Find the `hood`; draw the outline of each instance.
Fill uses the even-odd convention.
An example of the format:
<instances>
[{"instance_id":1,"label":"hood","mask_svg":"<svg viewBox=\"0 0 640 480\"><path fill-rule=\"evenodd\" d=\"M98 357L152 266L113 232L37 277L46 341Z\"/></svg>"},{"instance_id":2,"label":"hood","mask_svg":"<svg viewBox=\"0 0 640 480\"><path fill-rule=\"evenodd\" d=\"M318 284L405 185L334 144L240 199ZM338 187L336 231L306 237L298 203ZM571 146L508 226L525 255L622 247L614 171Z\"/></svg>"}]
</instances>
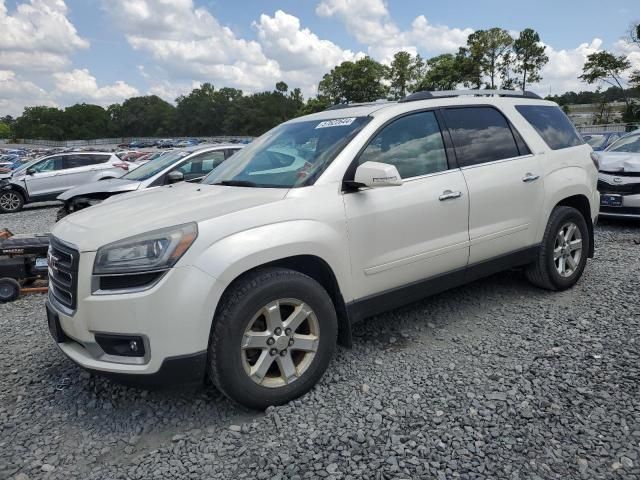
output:
<instances>
[{"instance_id":1,"label":"hood","mask_svg":"<svg viewBox=\"0 0 640 480\"><path fill-rule=\"evenodd\" d=\"M77 196L87 195L99 193L119 193L133 191L139 188L141 182L124 179L114 178L93 182L70 189L58 196L58 200L65 201Z\"/></svg>"},{"instance_id":2,"label":"hood","mask_svg":"<svg viewBox=\"0 0 640 480\"><path fill-rule=\"evenodd\" d=\"M640 154L636 153L616 152L605 152L598 153L600 167L600 171L605 172L640 172Z\"/></svg>"},{"instance_id":3,"label":"hood","mask_svg":"<svg viewBox=\"0 0 640 480\"><path fill-rule=\"evenodd\" d=\"M277 201L282 199L287 195L288 189L238 187L203 185L184 182L170 186L141 190L125 195L112 197L107 201L92 207L81 210L66 217L56 224L51 233L55 236L78 247L82 251L93 251L106 244L139 234L163 228L195 221L199 222L223 216L234 212Z\"/></svg>"}]
</instances>

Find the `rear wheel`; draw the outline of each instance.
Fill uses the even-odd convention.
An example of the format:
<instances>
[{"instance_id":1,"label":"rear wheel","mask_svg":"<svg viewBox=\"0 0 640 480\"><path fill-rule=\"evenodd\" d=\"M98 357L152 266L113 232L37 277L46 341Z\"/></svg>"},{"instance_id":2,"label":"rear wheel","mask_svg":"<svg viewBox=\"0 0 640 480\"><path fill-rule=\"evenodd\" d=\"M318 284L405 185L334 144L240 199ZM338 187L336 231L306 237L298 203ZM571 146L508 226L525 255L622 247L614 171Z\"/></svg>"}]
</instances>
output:
<instances>
[{"instance_id":1,"label":"rear wheel","mask_svg":"<svg viewBox=\"0 0 640 480\"><path fill-rule=\"evenodd\" d=\"M249 407L261 409L271 405L283 404L307 392L320 379L327 367L334 351L337 335L337 318L331 299L323 287L310 277L291 270L271 268L252 273L237 282L225 295L218 309L212 333L209 355L210 376L214 384L230 398Z\"/></svg>"},{"instance_id":2,"label":"rear wheel","mask_svg":"<svg viewBox=\"0 0 640 480\"><path fill-rule=\"evenodd\" d=\"M537 260L526 269L527 278L536 286L551 290L562 290L572 287L580 278L585 268L590 245L589 231L583 215L577 210L571 207L561 206L554 209L548 222Z\"/></svg>"},{"instance_id":3,"label":"rear wheel","mask_svg":"<svg viewBox=\"0 0 640 480\"><path fill-rule=\"evenodd\" d=\"M24 198L20 192L13 190L7 190L0 192L0 212L5 213L13 213L22 210L24 203Z\"/></svg>"},{"instance_id":4,"label":"rear wheel","mask_svg":"<svg viewBox=\"0 0 640 480\"><path fill-rule=\"evenodd\" d=\"M10 302L15 300L19 297L20 293L20 285L15 279L11 278L0 278L0 303Z\"/></svg>"}]
</instances>

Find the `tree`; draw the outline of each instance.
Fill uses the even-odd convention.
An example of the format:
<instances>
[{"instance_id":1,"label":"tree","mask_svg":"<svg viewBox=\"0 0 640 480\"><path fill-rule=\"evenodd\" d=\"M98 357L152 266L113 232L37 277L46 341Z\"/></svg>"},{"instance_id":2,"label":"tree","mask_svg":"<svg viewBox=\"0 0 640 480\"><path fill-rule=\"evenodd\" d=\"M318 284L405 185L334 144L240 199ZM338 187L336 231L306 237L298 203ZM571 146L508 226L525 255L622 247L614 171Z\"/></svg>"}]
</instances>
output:
<instances>
[{"instance_id":1,"label":"tree","mask_svg":"<svg viewBox=\"0 0 640 480\"><path fill-rule=\"evenodd\" d=\"M626 70L630 68L631 64L624 55L616 55L606 51L601 51L589 55L586 62L583 67L583 73L578 78L589 84L593 84L599 82L604 82L610 85L619 87L623 93L624 100L628 109L629 101L622 85L622 76Z\"/></svg>"},{"instance_id":2,"label":"tree","mask_svg":"<svg viewBox=\"0 0 640 480\"><path fill-rule=\"evenodd\" d=\"M452 54L443 54L427 60L426 65L427 70L423 77L418 84L416 90L454 90L458 84L463 83L464 79L460 68L458 58Z\"/></svg>"},{"instance_id":3,"label":"tree","mask_svg":"<svg viewBox=\"0 0 640 480\"><path fill-rule=\"evenodd\" d=\"M539 34L532 29L527 28L520 32L519 37L513 42L513 50L515 57L515 72L522 75L522 79L520 83L523 92L525 91L528 83L534 83L539 82L542 78L540 74L541 69L548 63L548 57L545 53L546 46L540 44L540 39Z\"/></svg>"},{"instance_id":4,"label":"tree","mask_svg":"<svg viewBox=\"0 0 640 480\"><path fill-rule=\"evenodd\" d=\"M13 126L14 137L22 139L39 139L64 140L64 112L58 108L42 106L25 107L23 114L17 118Z\"/></svg>"},{"instance_id":5,"label":"tree","mask_svg":"<svg viewBox=\"0 0 640 480\"><path fill-rule=\"evenodd\" d=\"M630 26L629 33L629 37L628 39L632 42L640 46L640 22L636 22L638 23L634 23Z\"/></svg>"},{"instance_id":6,"label":"tree","mask_svg":"<svg viewBox=\"0 0 640 480\"><path fill-rule=\"evenodd\" d=\"M11 129L10 125L4 122L0 122L0 139L7 139L11 137Z\"/></svg>"},{"instance_id":7,"label":"tree","mask_svg":"<svg viewBox=\"0 0 640 480\"><path fill-rule=\"evenodd\" d=\"M189 94L181 96L176 99L176 126L179 133L183 135L218 135L223 133L225 119L233 102L242 96L242 91L231 88L223 88L217 91L211 83L204 83L199 87L192 90Z\"/></svg>"},{"instance_id":8,"label":"tree","mask_svg":"<svg viewBox=\"0 0 640 480\"><path fill-rule=\"evenodd\" d=\"M121 105L115 106L111 105L107 111L113 123L113 131L118 136L159 136L170 135L176 133L175 123L176 115L176 108L172 105L155 95L134 97L125 100Z\"/></svg>"},{"instance_id":9,"label":"tree","mask_svg":"<svg viewBox=\"0 0 640 480\"><path fill-rule=\"evenodd\" d=\"M416 84L420 77L425 64L419 55L413 56L408 52L404 51L400 51L395 54L389 70L390 92L394 99L398 99L404 97L408 91L414 90Z\"/></svg>"},{"instance_id":10,"label":"tree","mask_svg":"<svg viewBox=\"0 0 640 480\"><path fill-rule=\"evenodd\" d=\"M462 82L466 87L471 87L477 89L481 89L483 82L480 60L476 52L464 47L460 47L455 58L456 64L459 71Z\"/></svg>"},{"instance_id":11,"label":"tree","mask_svg":"<svg viewBox=\"0 0 640 480\"><path fill-rule=\"evenodd\" d=\"M489 77L489 82L486 86L492 89L496 89L496 79L500 74L505 63L505 56L509 54L511 47L514 42L512 38L506 30L495 27L488 30L479 30L468 36L467 43L467 47L474 62L477 62L477 70L478 76L485 76ZM477 84L481 83L477 80Z\"/></svg>"},{"instance_id":12,"label":"tree","mask_svg":"<svg viewBox=\"0 0 640 480\"><path fill-rule=\"evenodd\" d=\"M285 121L295 117L303 106L302 95L300 89L295 89L287 95L282 87L287 85L280 81L276 86L276 90L271 92L262 92L247 96L238 97L230 105L229 111L225 118L223 131L230 134L239 135L248 135L257 136Z\"/></svg>"},{"instance_id":13,"label":"tree","mask_svg":"<svg viewBox=\"0 0 640 480\"><path fill-rule=\"evenodd\" d=\"M387 75L388 68L368 56L355 62L348 61L344 62L332 69L329 73L325 74L319 85L318 91L320 95L329 98L331 103L335 104L340 103L367 102L385 98L388 88L383 82Z\"/></svg>"},{"instance_id":14,"label":"tree","mask_svg":"<svg viewBox=\"0 0 640 480\"><path fill-rule=\"evenodd\" d=\"M109 129L110 117L108 112L101 106L83 103L74 105L66 108L62 117L63 119L64 139L90 139L103 137L108 134Z\"/></svg>"}]
</instances>

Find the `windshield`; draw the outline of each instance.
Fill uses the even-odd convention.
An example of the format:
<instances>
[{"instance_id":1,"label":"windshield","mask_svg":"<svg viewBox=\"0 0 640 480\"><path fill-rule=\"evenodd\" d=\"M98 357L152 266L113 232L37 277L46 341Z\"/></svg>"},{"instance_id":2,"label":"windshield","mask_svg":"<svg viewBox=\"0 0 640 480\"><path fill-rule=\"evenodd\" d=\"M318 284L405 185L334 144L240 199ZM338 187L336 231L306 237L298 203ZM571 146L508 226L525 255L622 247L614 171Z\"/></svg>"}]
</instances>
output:
<instances>
[{"instance_id":1,"label":"windshield","mask_svg":"<svg viewBox=\"0 0 640 480\"><path fill-rule=\"evenodd\" d=\"M191 153L187 151L174 151L156 158L138 167L121 177L124 179L136 181L143 181L149 179L175 162L185 157Z\"/></svg>"},{"instance_id":2,"label":"windshield","mask_svg":"<svg viewBox=\"0 0 640 480\"><path fill-rule=\"evenodd\" d=\"M584 140L593 148L598 148L604 145L606 141L607 137L605 135L599 134L591 134L587 135L583 135Z\"/></svg>"},{"instance_id":3,"label":"windshield","mask_svg":"<svg viewBox=\"0 0 640 480\"><path fill-rule=\"evenodd\" d=\"M231 160L222 164L211 172L201 183L207 184L216 184L255 187L290 188L312 184L338 154L371 118L367 117L350 117L327 120L318 120L283 124L271 130L234 155Z\"/></svg>"},{"instance_id":4,"label":"windshield","mask_svg":"<svg viewBox=\"0 0 640 480\"><path fill-rule=\"evenodd\" d=\"M640 153L640 134L632 134L624 137L615 142L609 147L605 151L616 152Z\"/></svg>"}]
</instances>

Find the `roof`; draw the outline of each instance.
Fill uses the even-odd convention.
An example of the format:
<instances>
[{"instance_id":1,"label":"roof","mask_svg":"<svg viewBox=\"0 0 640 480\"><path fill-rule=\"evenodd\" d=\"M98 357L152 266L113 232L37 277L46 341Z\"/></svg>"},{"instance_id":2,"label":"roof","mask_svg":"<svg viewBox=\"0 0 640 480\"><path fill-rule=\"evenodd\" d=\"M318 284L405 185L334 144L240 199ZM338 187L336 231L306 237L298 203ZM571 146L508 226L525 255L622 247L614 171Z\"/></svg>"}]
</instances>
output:
<instances>
[{"instance_id":1,"label":"roof","mask_svg":"<svg viewBox=\"0 0 640 480\"><path fill-rule=\"evenodd\" d=\"M434 107L452 106L459 105L489 104L498 106L503 105L543 105L558 106L555 103L528 95L500 96L504 94L483 90L473 91L449 92L441 92L445 96L435 95L439 92L434 92L432 97L414 94L419 99L413 100L410 96L400 101L380 101L368 103L345 105L335 105L324 111L290 120L289 122L312 121L351 117L374 116L378 113L394 110L398 113ZM421 94L430 92L417 92Z\"/></svg>"}]
</instances>

